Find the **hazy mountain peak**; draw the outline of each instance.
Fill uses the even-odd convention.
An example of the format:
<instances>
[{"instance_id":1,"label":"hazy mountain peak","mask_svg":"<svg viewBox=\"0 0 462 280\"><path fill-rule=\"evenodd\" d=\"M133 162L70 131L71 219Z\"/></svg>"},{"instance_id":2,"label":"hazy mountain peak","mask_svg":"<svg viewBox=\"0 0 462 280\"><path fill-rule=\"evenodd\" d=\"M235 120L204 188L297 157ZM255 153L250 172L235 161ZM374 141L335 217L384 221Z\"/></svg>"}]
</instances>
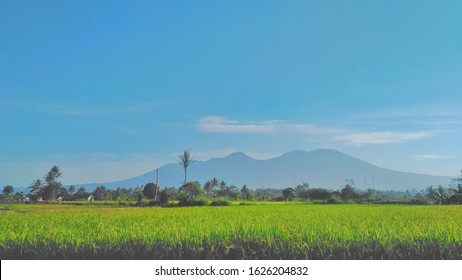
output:
<instances>
[{"instance_id":1,"label":"hazy mountain peak","mask_svg":"<svg viewBox=\"0 0 462 280\"><path fill-rule=\"evenodd\" d=\"M347 155L337 150L333 149L317 149L310 152L311 153L325 154L338 155Z\"/></svg>"},{"instance_id":2,"label":"hazy mountain peak","mask_svg":"<svg viewBox=\"0 0 462 280\"><path fill-rule=\"evenodd\" d=\"M303 182L308 182L312 187L338 188L343 185L346 179L355 179L358 188L373 188L385 190L403 190L415 188L422 189L430 185L444 185L449 183L451 178L447 177L417 174L402 172L381 168L333 149L320 149L312 151L296 150L284 154L278 157L266 160L256 160L242 152L232 153L225 157L202 161L192 165L188 171L188 180L203 183L215 177L228 183L238 186L245 184L251 188L268 187L280 188L293 187ZM168 164L159 168L161 186L179 186L183 179L183 171L179 164ZM144 175L118 182L103 183L101 184L111 188L140 186L153 181L156 173L152 171Z\"/></svg>"},{"instance_id":3,"label":"hazy mountain peak","mask_svg":"<svg viewBox=\"0 0 462 280\"><path fill-rule=\"evenodd\" d=\"M235 159L233 160L240 159L254 159L252 158L246 154L242 152L235 152L233 153L232 153L225 157L224 159Z\"/></svg>"}]
</instances>

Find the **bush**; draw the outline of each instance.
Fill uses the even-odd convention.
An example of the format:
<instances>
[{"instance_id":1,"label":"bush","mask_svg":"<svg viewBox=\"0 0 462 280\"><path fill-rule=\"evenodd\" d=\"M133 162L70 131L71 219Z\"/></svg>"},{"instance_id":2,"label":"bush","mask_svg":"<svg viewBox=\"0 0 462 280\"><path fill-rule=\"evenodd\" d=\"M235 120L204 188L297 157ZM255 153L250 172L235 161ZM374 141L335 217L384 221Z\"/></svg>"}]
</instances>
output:
<instances>
[{"instance_id":1,"label":"bush","mask_svg":"<svg viewBox=\"0 0 462 280\"><path fill-rule=\"evenodd\" d=\"M334 196L330 197L327 201L326 200L327 204L343 204L343 203L342 199L336 196Z\"/></svg>"},{"instance_id":2,"label":"bush","mask_svg":"<svg viewBox=\"0 0 462 280\"><path fill-rule=\"evenodd\" d=\"M177 203L173 201L169 201L164 207L170 207L168 208L175 207L176 207L178 203Z\"/></svg>"},{"instance_id":3,"label":"bush","mask_svg":"<svg viewBox=\"0 0 462 280\"><path fill-rule=\"evenodd\" d=\"M159 206L160 204L160 202L155 200L150 200L148 204L148 206Z\"/></svg>"},{"instance_id":4,"label":"bush","mask_svg":"<svg viewBox=\"0 0 462 280\"><path fill-rule=\"evenodd\" d=\"M221 198L219 199L213 200L210 204L210 206L227 206L231 204L232 203L228 200Z\"/></svg>"},{"instance_id":5,"label":"bush","mask_svg":"<svg viewBox=\"0 0 462 280\"><path fill-rule=\"evenodd\" d=\"M241 205L255 205L255 203L253 202L248 202L242 201L238 204Z\"/></svg>"},{"instance_id":6,"label":"bush","mask_svg":"<svg viewBox=\"0 0 462 280\"><path fill-rule=\"evenodd\" d=\"M166 190L162 190L160 193L160 204L164 206L167 205L169 200L168 195Z\"/></svg>"},{"instance_id":7,"label":"bush","mask_svg":"<svg viewBox=\"0 0 462 280\"><path fill-rule=\"evenodd\" d=\"M191 204L193 204L190 206L206 206L210 203L209 202L207 199L203 198L197 198L199 199L194 199Z\"/></svg>"},{"instance_id":8,"label":"bush","mask_svg":"<svg viewBox=\"0 0 462 280\"><path fill-rule=\"evenodd\" d=\"M193 198L181 197L179 200L178 204L175 205L178 206L205 206L209 203L207 199L203 198Z\"/></svg>"}]
</instances>

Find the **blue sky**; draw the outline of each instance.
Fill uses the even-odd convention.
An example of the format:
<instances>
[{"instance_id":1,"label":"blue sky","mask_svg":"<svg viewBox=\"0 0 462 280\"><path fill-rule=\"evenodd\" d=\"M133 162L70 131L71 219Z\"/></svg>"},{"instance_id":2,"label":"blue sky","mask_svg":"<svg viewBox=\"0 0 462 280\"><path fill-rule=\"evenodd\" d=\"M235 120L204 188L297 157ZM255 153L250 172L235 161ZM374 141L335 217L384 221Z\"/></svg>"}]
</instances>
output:
<instances>
[{"instance_id":1,"label":"blue sky","mask_svg":"<svg viewBox=\"0 0 462 280\"><path fill-rule=\"evenodd\" d=\"M380 166L397 170L439 175L458 176L462 167L462 33L462 1L235 1L1 1L0 7L0 184L27 187L35 178L41 178L55 163L62 168L64 184L112 181L136 176L173 161L176 154L186 148L191 148L197 159L204 160L241 150L256 158L269 158L296 149L333 148Z\"/></svg>"}]
</instances>

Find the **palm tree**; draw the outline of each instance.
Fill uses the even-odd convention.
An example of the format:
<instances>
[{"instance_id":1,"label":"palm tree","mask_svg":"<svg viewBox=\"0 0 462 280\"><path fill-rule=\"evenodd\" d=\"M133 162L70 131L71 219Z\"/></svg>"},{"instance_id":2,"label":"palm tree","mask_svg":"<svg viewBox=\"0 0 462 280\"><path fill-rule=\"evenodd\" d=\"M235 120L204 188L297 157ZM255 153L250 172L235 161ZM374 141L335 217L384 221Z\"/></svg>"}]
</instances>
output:
<instances>
[{"instance_id":1,"label":"palm tree","mask_svg":"<svg viewBox=\"0 0 462 280\"><path fill-rule=\"evenodd\" d=\"M215 177L209 181L211 182L211 183L214 188L218 187L220 183L220 181L216 178Z\"/></svg>"},{"instance_id":2,"label":"palm tree","mask_svg":"<svg viewBox=\"0 0 462 280\"><path fill-rule=\"evenodd\" d=\"M453 181L455 184L455 186L454 187L449 189L449 190L452 194L449 199L450 201L450 203L461 204L462 204L462 172L461 170L461 175L453 180Z\"/></svg>"},{"instance_id":3,"label":"palm tree","mask_svg":"<svg viewBox=\"0 0 462 280\"><path fill-rule=\"evenodd\" d=\"M176 159L179 164L181 164L184 170L185 177L184 178L184 184L186 184L187 178L187 169L189 166L190 165L195 162L195 161L191 155L191 153L190 149L185 149L187 150L183 150L183 152L178 155Z\"/></svg>"},{"instance_id":4,"label":"palm tree","mask_svg":"<svg viewBox=\"0 0 462 280\"><path fill-rule=\"evenodd\" d=\"M427 196L426 194L427 199L432 200L438 204L443 204L447 201L448 197L448 193L446 189L440 185L439 186L435 188L432 186L430 186L426 188Z\"/></svg>"},{"instance_id":5,"label":"palm tree","mask_svg":"<svg viewBox=\"0 0 462 280\"><path fill-rule=\"evenodd\" d=\"M33 196L37 196L38 197L43 195L43 190L44 186L42 181L40 180L42 179L35 179L37 180L33 180L33 181L29 187L31 189L30 192Z\"/></svg>"},{"instance_id":6,"label":"palm tree","mask_svg":"<svg viewBox=\"0 0 462 280\"><path fill-rule=\"evenodd\" d=\"M70 185L68 188L68 192L71 198L73 198L75 191L75 187L74 185Z\"/></svg>"},{"instance_id":7,"label":"palm tree","mask_svg":"<svg viewBox=\"0 0 462 280\"><path fill-rule=\"evenodd\" d=\"M45 188L49 194L50 192L51 194L51 199L55 201L55 192L62 186L61 182L57 181L58 178L62 176L62 174L58 166L54 165L47 174L44 179L46 184Z\"/></svg>"}]
</instances>

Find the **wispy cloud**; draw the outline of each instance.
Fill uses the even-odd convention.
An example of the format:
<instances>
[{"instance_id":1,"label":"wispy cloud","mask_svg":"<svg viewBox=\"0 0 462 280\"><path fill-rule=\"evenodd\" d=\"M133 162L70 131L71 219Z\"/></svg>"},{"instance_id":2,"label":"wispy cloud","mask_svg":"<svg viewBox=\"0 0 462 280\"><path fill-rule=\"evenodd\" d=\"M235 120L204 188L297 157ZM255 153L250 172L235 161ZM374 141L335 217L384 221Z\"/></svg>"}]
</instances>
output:
<instances>
[{"instance_id":1,"label":"wispy cloud","mask_svg":"<svg viewBox=\"0 0 462 280\"><path fill-rule=\"evenodd\" d=\"M420 154L418 155L414 155L414 157L418 160L445 160L450 159L453 157L444 155L425 154Z\"/></svg>"},{"instance_id":2,"label":"wispy cloud","mask_svg":"<svg viewBox=\"0 0 462 280\"><path fill-rule=\"evenodd\" d=\"M197 126L200 130L205 132L228 133L268 133L273 131L276 129L277 121L269 121L258 123L243 123L236 121L229 120L222 117L216 116L209 116L200 119Z\"/></svg>"},{"instance_id":3,"label":"wispy cloud","mask_svg":"<svg viewBox=\"0 0 462 280\"><path fill-rule=\"evenodd\" d=\"M209 116L198 119L197 127L200 131L218 133L235 133L260 134L303 135L309 137L311 141L316 138L319 141L333 141L338 143L359 146L369 144L385 144L398 143L412 141L429 137L434 136L436 132L424 131L360 131L349 129L333 127L326 127L309 124L292 123L279 120L274 120L258 122L242 122L231 120L218 116Z\"/></svg>"},{"instance_id":4,"label":"wispy cloud","mask_svg":"<svg viewBox=\"0 0 462 280\"><path fill-rule=\"evenodd\" d=\"M338 135L337 137L339 140L343 140L352 145L358 146L368 144L386 144L399 143L411 141L429 137L434 135L434 133L428 132L409 132L387 131L379 132L349 132L342 135Z\"/></svg>"}]
</instances>

